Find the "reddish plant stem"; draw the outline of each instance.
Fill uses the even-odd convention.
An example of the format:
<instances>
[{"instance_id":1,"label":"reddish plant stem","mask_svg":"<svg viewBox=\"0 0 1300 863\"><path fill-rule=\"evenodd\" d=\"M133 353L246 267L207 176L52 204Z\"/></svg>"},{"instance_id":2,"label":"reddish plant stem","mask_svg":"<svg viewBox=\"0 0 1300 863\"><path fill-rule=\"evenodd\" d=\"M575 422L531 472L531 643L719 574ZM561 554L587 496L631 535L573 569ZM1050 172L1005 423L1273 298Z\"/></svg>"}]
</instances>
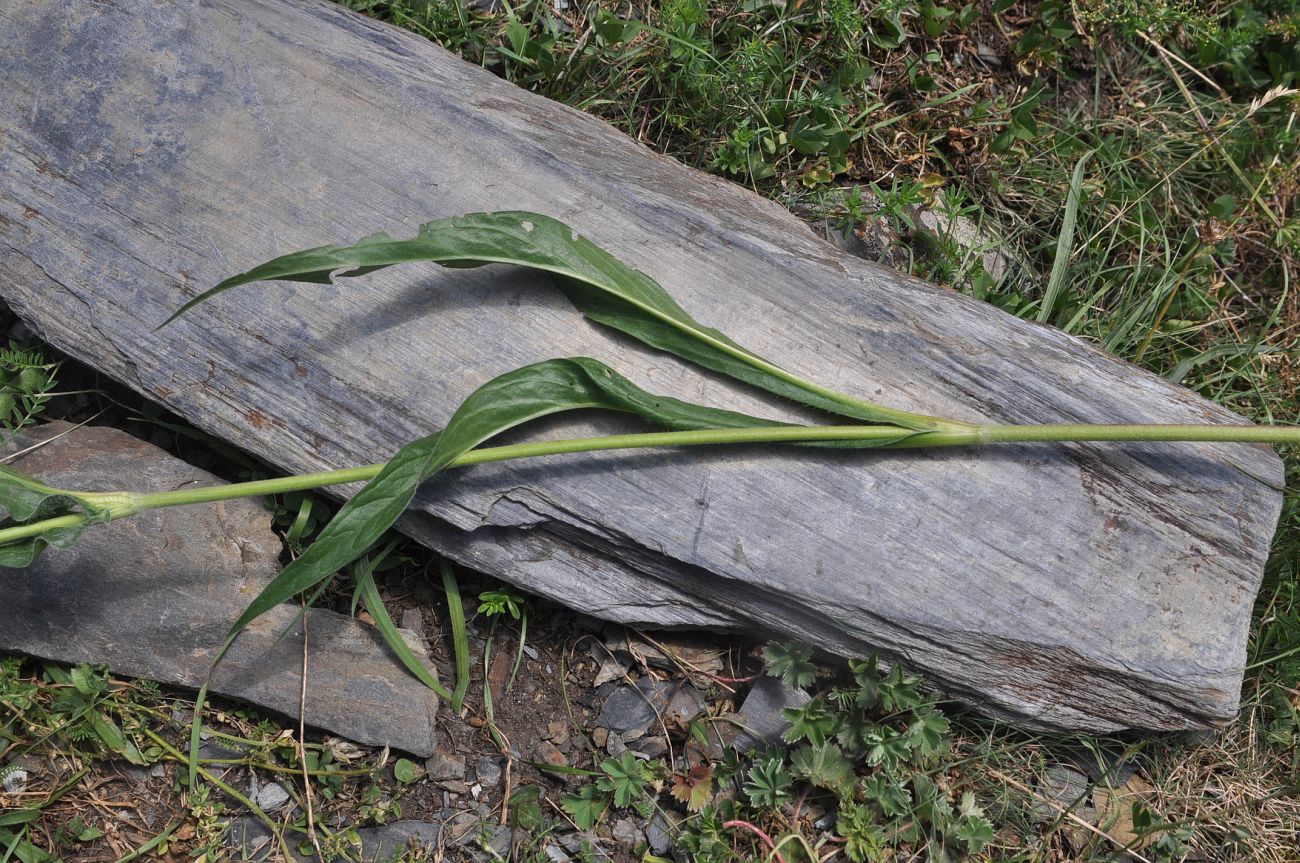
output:
<instances>
[{"instance_id":1,"label":"reddish plant stem","mask_svg":"<svg viewBox=\"0 0 1300 863\"><path fill-rule=\"evenodd\" d=\"M779 863L788 863L785 859L770 836L760 828L747 821L739 820L724 821L723 828L734 828L739 827L747 829L759 837L769 848L771 852Z\"/></svg>"}]
</instances>

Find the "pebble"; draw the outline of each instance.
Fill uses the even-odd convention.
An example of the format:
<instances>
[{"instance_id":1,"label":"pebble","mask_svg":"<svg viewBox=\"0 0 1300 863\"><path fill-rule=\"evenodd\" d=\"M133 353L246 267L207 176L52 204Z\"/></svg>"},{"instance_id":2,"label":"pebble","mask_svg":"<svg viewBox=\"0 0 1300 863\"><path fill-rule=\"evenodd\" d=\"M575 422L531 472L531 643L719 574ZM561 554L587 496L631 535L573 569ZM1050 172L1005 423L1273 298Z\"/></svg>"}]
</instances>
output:
<instances>
[{"instance_id":1,"label":"pebble","mask_svg":"<svg viewBox=\"0 0 1300 863\"><path fill-rule=\"evenodd\" d=\"M496 758L485 756L478 759L475 768L475 774L478 782L487 787L495 787L502 778L502 767Z\"/></svg>"},{"instance_id":2,"label":"pebble","mask_svg":"<svg viewBox=\"0 0 1300 863\"><path fill-rule=\"evenodd\" d=\"M1052 822L1062 817L1062 808L1074 807L1073 811L1086 821L1095 818L1095 811L1087 804L1090 800L1088 777L1072 768L1061 764L1053 764L1047 768L1036 789L1043 799L1034 803L1032 814L1034 820L1040 823Z\"/></svg>"},{"instance_id":3,"label":"pebble","mask_svg":"<svg viewBox=\"0 0 1300 863\"><path fill-rule=\"evenodd\" d=\"M668 753L668 745L662 736L645 736L630 744L628 748L632 749L651 759L661 758Z\"/></svg>"},{"instance_id":4,"label":"pebble","mask_svg":"<svg viewBox=\"0 0 1300 863\"><path fill-rule=\"evenodd\" d=\"M646 828L646 834L650 852L659 857L667 855L673 847L677 828L664 813L660 811L655 813Z\"/></svg>"},{"instance_id":5,"label":"pebble","mask_svg":"<svg viewBox=\"0 0 1300 863\"><path fill-rule=\"evenodd\" d=\"M684 684L673 696L670 702L664 718L666 722L684 727L697 717L704 711L705 703L704 696L692 686Z\"/></svg>"},{"instance_id":6,"label":"pebble","mask_svg":"<svg viewBox=\"0 0 1300 863\"><path fill-rule=\"evenodd\" d=\"M547 727L546 738L562 748L569 741L569 729L567 723L559 721L548 723Z\"/></svg>"},{"instance_id":7,"label":"pebble","mask_svg":"<svg viewBox=\"0 0 1300 863\"><path fill-rule=\"evenodd\" d=\"M402 614L400 621L400 627L409 631L422 641L427 639L425 632L422 612L417 608L407 608Z\"/></svg>"},{"instance_id":8,"label":"pebble","mask_svg":"<svg viewBox=\"0 0 1300 863\"><path fill-rule=\"evenodd\" d=\"M679 684L668 681L659 681L649 678L641 678L634 687L621 686L606 698L602 705L596 724L611 731L625 734L638 729L643 733L657 719L659 712L665 711Z\"/></svg>"},{"instance_id":9,"label":"pebble","mask_svg":"<svg viewBox=\"0 0 1300 863\"><path fill-rule=\"evenodd\" d=\"M810 696L801 690L789 686L779 679L763 676L755 682L739 711L740 725L747 730L736 742L736 748L742 752L760 745L783 746L782 736L791 724L783 715L784 709L801 707L809 702Z\"/></svg>"},{"instance_id":10,"label":"pebble","mask_svg":"<svg viewBox=\"0 0 1300 863\"><path fill-rule=\"evenodd\" d=\"M467 845L477 840L481 817L476 811L459 811L448 814L443 823L451 841L459 845Z\"/></svg>"},{"instance_id":11,"label":"pebble","mask_svg":"<svg viewBox=\"0 0 1300 863\"><path fill-rule=\"evenodd\" d=\"M592 685L598 687L606 683L623 679L628 672L628 666L611 657L607 657L600 662L599 669Z\"/></svg>"},{"instance_id":12,"label":"pebble","mask_svg":"<svg viewBox=\"0 0 1300 863\"><path fill-rule=\"evenodd\" d=\"M535 753L541 761L553 766L562 767L568 767L568 760L564 753L552 743L548 741L540 741L534 748Z\"/></svg>"},{"instance_id":13,"label":"pebble","mask_svg":"<svg viewBox=\"0 0 1300 863\"><path fill-rule=\"evenodd\" d=\"M509 859L513 843L513 829L504 825L498 825L493 829L491 837L487 841L487 848L500 859Z\"/></svg>"},{"instance_id":14,"label":"pebble","mask_svg":"<svg viewBox=\"0 0 1300 863\"><path fill-rule=\"evenodd\" d=\"M261 786L256 797L257 805L266 812L273 812L284 806L289 801L290 796L287 790L277 783L268 783Z\"/></svg>"},{"instance_id":15,"label":"pebble","mask_svg":"<svg viewBox=\"0 0 1300 863\"><path fill-rule=\"evenodd\" d=\"M460 780L464 778L466 771L466 763L464 758L454 752L450 752L439 746L425 762L425 767L429 777L435 781Z\"/></svg>"},{"instance_id":16,"label":"pebble","mask_svg":"<svg viewBox=\"0 0 1300 863\"><path fill-rule=\"evenodd\" d=\"M643 835L631 819L623 818L615 822L612 829L612 836L614 841L625 847L631 848L643 840Z\"/></svg>"}]
</instances>

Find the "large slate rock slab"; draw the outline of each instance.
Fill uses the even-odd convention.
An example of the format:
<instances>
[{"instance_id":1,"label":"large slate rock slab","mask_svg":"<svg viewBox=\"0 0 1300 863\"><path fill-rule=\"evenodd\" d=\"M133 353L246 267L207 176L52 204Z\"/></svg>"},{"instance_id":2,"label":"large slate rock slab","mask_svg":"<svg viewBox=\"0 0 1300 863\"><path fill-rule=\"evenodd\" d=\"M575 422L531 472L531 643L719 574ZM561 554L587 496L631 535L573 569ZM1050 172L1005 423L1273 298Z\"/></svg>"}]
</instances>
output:
<instances>
[{"instance_id":1,"label":"large slate rock slab","mask_svg":"<svg viewBox=\"0 0 1300 863\"><path fill-rule=\"evenodd\" d=\"M244 500L157 510L89 530L73 548L46 554L24 570L0 569L0 649L68 663L104 663L117 673L196 689L201 685L232 622L277 571L281 542L271 529L269 514L257 500ZM307 610L308 684L304 716L306 723L366 744L392 747L427 757L436 746L434 727L438 698L399 665L374 628L326 609ZM13 452L47 441L10 464L57 487L77 489L114 488L125 480L141 490L163 491L220 480L124 432L107 427L79 427L57 421L19 435L6 448ZM239 637L213 675L210 689L294 718L300 713L303 635L298 609L284 604L257 620Z\"/></svg>"},{"instance_id":2,"label":"large slate rock slab","mask_svg":"<svg viewBox=\"0 0 1300 863\"><path fill-rule=\"evenodd\" d=\"M578 353L605 359L649 389L788 419L808 416L657 356L577 318L541 275L500 267L466 271L411 265L333 286L272 285L234 291L160 333L153 329L188 296L277 253L383 230L405 235L426 219L480 210L533 209L560 218L665 285L694 316L799 374L902 408L988 421L1239 422L1231 413L1066 335L852 258L826 244L776 204L647 151L600 121L515 89L415 36L323 3L21 0L0 6L0 294L47 339L212 431L294 472L374 461L440 424L475 386L522 363ZM476 468L427 489L403 529L462 562L595 615L639 626L694 626L806 639L832 654L905 656L938 686L996 715L1058 729L1195 728L1223 724L1237 708L1249 615L1280 506L1281 462L1267 447L1091 444L970 451L855 454L759 449L577 456ZM543 434L589 434L631 427L599 416L550 422Z\"/></svg>"}]
</instances>

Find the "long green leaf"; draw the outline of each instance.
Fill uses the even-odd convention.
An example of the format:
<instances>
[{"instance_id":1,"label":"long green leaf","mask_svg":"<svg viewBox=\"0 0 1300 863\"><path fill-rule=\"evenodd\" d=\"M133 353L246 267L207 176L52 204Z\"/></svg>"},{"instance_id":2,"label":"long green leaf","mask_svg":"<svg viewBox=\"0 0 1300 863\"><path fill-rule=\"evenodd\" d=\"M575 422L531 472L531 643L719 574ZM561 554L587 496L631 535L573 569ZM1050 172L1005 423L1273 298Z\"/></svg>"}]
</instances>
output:
<instances>
[{"instance_id":1,"label":"long green leaf","mask_svg":"<svg viewBox=\"0 0 1300 863\"><path fill-rule=\"evenodd\" d=\"M695 338L609 293L592 289L589 285L568 279L559 279L560 288L573 305L591 320L620 331L651 347L669 353L694 364L786 398L836 415L921 429L931 427L909 416L900 421L898 412L876 406L839 401L774 375L704 341Z\"/></svg>"},{"instance_id":2,"label":"long green leaf","mask_svg":"<svg viewBox=\"0 0 1300 863\"><path fill-rule=\"evenodd\" d=\"M351 246L328 245L285 255L229 278L187 302L164 322L164 326L197 305L229 289L257 281L278 280L329 283L335 275L352 278L403 262L432 261L448 266L471 267L491 263L511 263L540 269L605 295L610 302L597 310L590 294L569 289L571 300L593 318L700 364L797 401L842 415L917 429L933 429L955 426L952 422L875 405L802 379L743 347L725 335L694 320L654 279L624 264L562 222L536 213L509 211L461 216L422 224L415 239L395 240L385 234L370 235Z\"/></svg>"}]
</instances>

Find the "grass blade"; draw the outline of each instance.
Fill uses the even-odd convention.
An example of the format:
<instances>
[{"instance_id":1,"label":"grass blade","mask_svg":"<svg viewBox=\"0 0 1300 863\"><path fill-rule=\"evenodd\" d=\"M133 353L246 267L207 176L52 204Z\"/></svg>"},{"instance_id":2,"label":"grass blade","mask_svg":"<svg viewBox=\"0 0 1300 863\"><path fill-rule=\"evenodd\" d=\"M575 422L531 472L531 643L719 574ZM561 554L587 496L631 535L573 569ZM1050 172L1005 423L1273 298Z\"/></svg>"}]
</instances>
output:
<instances>
[{"instance_id":1,"label":"grass blade","mask_svg":"<svg viewBox=\"0 0 1300 863\"><path fill-rule=\"evenodd\" d=\"M386 643L401 662L416 678L443 699L451 700L452 695L432 674L407 644L388 614L377 589L374 579L374 570L398 543L395 539L383 551L362 560L353 568L357 589L366 608L370 613Z\"/></svg>"},{"instance_id":2,"label":"grass blade","mask_svg":"<svg viewBox=\"0 0 1300 863\"><path fill-rule=\"evenodd\" d=\"M462 709L470 678L470 657L465 615L459 587L451 564L447 560L441 559L439 566L447 603L449 620L452 628L453 650L456 669L456 679L455 690L451 700L453 713L459 715Z\"/></svg>"},{"instance_id":3,"label":"grass blade","mask_svg":"<svg viewBox=\"0 0 1300 863\"><path fill-rule=\"evenodd\" d=\"M1046 323L1052 315L1064 286L1064 280L1073 247L1075 229L1085 167L1094 151L1088 151L1079 159L1074 168L1069 186L1061 230L1058 236L1055 255L1047 286L1037 316L1038 323Z\"/></svg>"},{"instance_id":4,"label":"grass blade","mask_svg":"<svg viewBox=\"0 0 1300 863\"><path fill-rule=\"evenodd\" d=\"M230 288L265 280L286 280L329 284L335 275L352 278L400 263L430 261L453 267L474 267L494 262L535 267L605 296L612 304L601 311L603 322L638 337L656 330L656 346L789 398L842 415L917 429L953 428L960 423L887 408L834 391L797 376L751 352L722 333L697 322L653 279L623 263L560 221L530 212L507 211L475 214L424 223L415 238L397 241L385 234L370 235L351 246L328 245L285 255L225 280L182 305L162 326ZM592 306L589 292L574 302L585 314Z\"/></svg>"}]
</instances>

